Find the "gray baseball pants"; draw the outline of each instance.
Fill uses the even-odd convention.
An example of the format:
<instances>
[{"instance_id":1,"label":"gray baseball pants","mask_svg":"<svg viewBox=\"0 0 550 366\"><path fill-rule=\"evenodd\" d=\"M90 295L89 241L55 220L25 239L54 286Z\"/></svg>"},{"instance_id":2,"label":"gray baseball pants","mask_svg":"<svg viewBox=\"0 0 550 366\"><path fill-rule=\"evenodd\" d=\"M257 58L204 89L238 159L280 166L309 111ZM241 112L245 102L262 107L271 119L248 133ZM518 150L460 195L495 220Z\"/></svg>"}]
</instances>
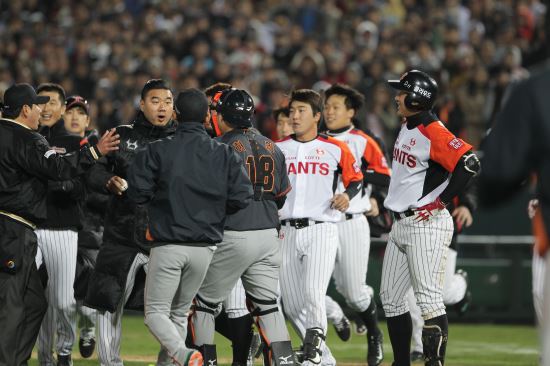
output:
<instances>
[{"instance_id":1,"label":"gray baseball pants","mask_svg":"<svg viewBox=\"0 0 550 366\"><path fill-rule=\"evenodd\" d=\"M213 344L215 328L214 311L217 305L224 300L241 277L251 311L263 337L269 345L273 342L286 341L290 339L283 315L277 304L279 268L281 263L280 242L276 229L249 231L225 231L223 241L218 245L203 283L199 290L195 301L196 309L192 317L192 325L194 332L194 345Z\"/></svg>"},{"instance_id":2,"label":"gray baseball pants","mask_svg":"<svg viewBox=\"0 0 550 366\"><path fill-rule=\"evenodd\" d=\"M187 332L187 316L193 299L202 283L214 252L214 247L189 246L174 244L170 244L153 248L150 253L149 265L145 288L145 323L151 332L167 352L169 356L180 364L184 364L187 357L193 350L188 349L185 344Z\"/></svg>"}]
</instances>

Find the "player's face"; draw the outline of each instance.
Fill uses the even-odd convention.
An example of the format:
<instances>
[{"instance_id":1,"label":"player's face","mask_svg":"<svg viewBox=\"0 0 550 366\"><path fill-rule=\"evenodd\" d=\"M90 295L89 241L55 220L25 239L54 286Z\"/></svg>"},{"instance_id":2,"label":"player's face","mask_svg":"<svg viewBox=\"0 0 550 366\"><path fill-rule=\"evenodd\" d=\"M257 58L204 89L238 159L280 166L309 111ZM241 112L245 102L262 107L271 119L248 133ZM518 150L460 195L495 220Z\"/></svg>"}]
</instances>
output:
<instances>
[{"instance_id":1,"label":"player's face","mask_svg":"<svg viewBox=\"0 0 550 366\"><path fill-rule=\"evenodd\" d=\"M66 111L64 115L64 119L65 127L68 132L72 134L78 135L83 137L85 135L85 131L89 124L89 117L86 112L82 107L75 107Z\"/></svg>"},{"instance_id":2,"label":"player's face","mask_svg":"<svg viewBox=\"0 0 550 366\"><path fill-rule=\"evenodd\" d=\"M416 113L416 112L411 111L406 107L405 103L405 99L407 95L407 93L400 91L396 96L394 99L396 103L397 107L397 112L398 116L403 117L407 117L412 115Z\"/></svg>"},{"instance_id":3,"label":"player's face","mask_svg":"<svg viewBox=\"0 0 550 366\"><path fill-rule=\"evenodd\" d=\"M60 96L57 92L47 91L43 91L37 94L43 96L47 96L51 99L45 104L40 106L43 108L40 114L39 122L41 126L53 126L61 117L61 116L65 111L65 104L61 101Z\"/></svg>"},{"instance_id":4,"label":"player's face","mask_svg":"<svg viewBox=\"0 0 550 366\"><path fill-rule=\"evenodd\" d=\"M306 135L310 135L315 136L317 133L317 129L318 123L320 119L320 111L314 115L310 104L304 102L296 101L292 101L290 105L290 118L292 125L293 130L297 137L301 137Z\"/></svg>"},{"instance_id":5,"label":"player's face","mask_svg":"<svg viewBox=\"0 0 550 366\"><path fill-rule=\"evenodd\" d=\"M165 89L154 89L147 92L144 99L140 101L140 108L149 122L156 126L164 126L171 120L173 112L173 100L172 91Z\"/></svg>"},{"instance_id":6,"label":"player's face","mask_svg":"<svg viewBox=\"0 0 550 366\"><path fill-rule=\"evenodd\" d=\"M294 132L292 126L290 119L290 118L282 113L280 113L277 118L277 123L276 127L277 133L279 139L282 139L290 135Z\"/></svg>"},{"instance_id":7,"label":"player's face","mask_svg":"<svg viewBox=\"0 0 550 366\"><path fill-rule=\"evenodd\" d=\"M339 129L351 125L351 120L354 115L354 109L347 109L345 102L346 98L345 96L333 94L326 100L325 104L324 115L326 124L329 130L334 130Z\"/></svg>"}]
</instances>

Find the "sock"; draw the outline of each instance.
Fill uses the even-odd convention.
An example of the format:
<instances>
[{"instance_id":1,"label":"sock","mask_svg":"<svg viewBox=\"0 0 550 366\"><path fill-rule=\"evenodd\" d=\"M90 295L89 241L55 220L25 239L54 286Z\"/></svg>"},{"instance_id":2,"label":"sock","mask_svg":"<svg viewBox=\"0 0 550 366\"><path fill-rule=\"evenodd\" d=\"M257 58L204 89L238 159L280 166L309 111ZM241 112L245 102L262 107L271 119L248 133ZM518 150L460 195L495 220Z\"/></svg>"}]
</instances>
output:
<instances>
[{"instance_id":1,"label":"sock","mask_svg":"<svg viewBox=\"0 0 550 366\"><path fill-rule=\"evenodd\" d=\"M365 324L367 328L367 332L368 336L379 335L381 332L378 326L377 317L377 307L375 302L372 297L369 307L364 311L358 314Z\"/></svg>"},{"instance_id":2,"label":"sock","mask_svg":"<svg viewBox=\"0 0 550 366\"><path fill-rule=\"evenodd\" d=\"M412 320L409 312L406 313L395 317L388 317L387 322L388 330L394 354L394 366L410 366L410 346L412 335Z\"/></svg>"},{"instance_id":3,"label":"sock","mask_svg":"<svg viewBox=\"0 0 550 366\"><path fill-rule=\"evenodd\" d=\"M251 315L249 314L238 318L228 318L227 321L228 327L231 332L232 347L233 349L233 363L245 364L246 366L253 334L252 328L253 320Z\"/></svg>"}]
</instances>

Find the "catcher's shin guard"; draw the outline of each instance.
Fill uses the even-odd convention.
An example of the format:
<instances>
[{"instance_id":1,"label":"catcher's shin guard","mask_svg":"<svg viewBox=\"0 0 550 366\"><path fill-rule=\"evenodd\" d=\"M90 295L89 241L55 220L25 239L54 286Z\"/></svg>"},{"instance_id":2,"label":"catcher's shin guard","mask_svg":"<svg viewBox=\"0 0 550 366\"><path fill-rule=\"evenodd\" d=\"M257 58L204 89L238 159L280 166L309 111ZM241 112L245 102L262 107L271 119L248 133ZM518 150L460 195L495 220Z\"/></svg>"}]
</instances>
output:
<instances>
[{"instance_id":1,"label":"catcher's shin guard","mask_svg":"<svg viewBox=\"0 0 550 366\"><path fill-rule=\"evenodd\" d=\"M297 351L296 358L300 363L305 361L309 361L315 364L319 364L321 361L322 352L321 349L322 343L326 338L321 328L310 328L306 330L306 331L303 343L302 351Z\"/></svg>"},{"instance_id":2,"label":"catcher's shin guard","mask_svg":"<svg viewBox=\"0 0 550 366\"><path fill-rule=\"evenodd\" d=\"M422 332L423 352L425 359L425 366L444 366L444 361L448 336L447 332L443 332L441 328L437 325L424 325Z\"/></svg>"},{"instance_id":3,"label":"catcher's shin guard","mask_svg":"<svg viewBox=\"0 0 550 366\"><path fill-rule=\"evenodd\" d=\"M278 342L272 342L270 346L272 365L277 366L284 366L295 365L295 356L290 341L280 341Z\"/></svg>"},{"instance_id":4,"label":"catcher's shin guard","mask_svg":"<svg viewBox=\"0 0 550 366\"><path fill-rule=\"evenodd\" d=\"M217 358L216 345L212 344L205 344L199 347L198 348L198 349L201 353L203 357L203 365L206 366L217 366Z\"/></svg>"}]
</instances>

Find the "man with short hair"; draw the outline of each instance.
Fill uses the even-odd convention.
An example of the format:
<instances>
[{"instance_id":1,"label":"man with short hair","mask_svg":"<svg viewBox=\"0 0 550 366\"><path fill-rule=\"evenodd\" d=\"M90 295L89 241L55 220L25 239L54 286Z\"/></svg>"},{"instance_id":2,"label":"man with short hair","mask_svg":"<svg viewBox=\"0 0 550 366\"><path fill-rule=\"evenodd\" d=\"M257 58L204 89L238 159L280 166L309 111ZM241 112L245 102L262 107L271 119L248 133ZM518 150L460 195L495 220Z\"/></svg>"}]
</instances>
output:
<instances>
[{"instance_id":1,"label":"man with short hair","mask_svg":"<svg viewBox=\"0 0 550 366\"><path fill-rule=\"evenodd\" d=\"M36 231L39 249L37 257L37 263L43 262L48 275L48 281L46 289L46 297L48 301L48 307L38 338L38 358L40 366L54 366L53 350L57 355L57 365L72 365L71 353L76 337L76 303L73 286L76 270L78 243L78 231L81 227L81 211L80 204L84 197L84 183L80 176L76 178L61 182L50 182L47 195L47 219L39 225ZM79 149L82 138L67 132L63 118L66 110L64 89L59 84L48 83L37 86L37 95L50 97L40 115L40 132L52 147L62 154L71 153Z\"/></svg>"},{"instance_id":2,"label":"man with short hair","mask_svg":"<svg viewBox=\"0 0 550 366\"><path fill-rule=\"evenodd\" d=\"M367 362L369 366L379 365L383 359L383 335L377 324L377 306L365 281L367 273L370 248L370 227L365 215L369 215L373 210L377 216L378 211L376 199L369 197L374 186L384 189L388 187L390 179L390 171L383 153L380 147L373 137L354 127L353 120L357 113L364 103L364 96L346 84L334 84L325 91L325 105L324 112L325 122L328 129L327 134L347 144L354 155L356 161L360 164L364 179L362 191L350 201L350 206L341 217L341 221L337 223L339 240L339 248L333 275L336 284L336 288L344 297L349 306L355 311L367 327L367 341L368 347ZM339 190L343 190L341 179Z\"/></svg>"},{"instance_id":3,"label":"man with short hair","mask_svg":"<svg viewBox=\"0 0 550 366\"><path fill-rule=\"evenodd\" d=\"M86 295L85 304L102 312L98 317L98 358L102 366L120 366L124 363L120 357L121 327L122 316L125 306L137 309L143 309L143 286L144 268L148 262L151 243L146 240L147 214L147 207L129 200L125 192L128 187L126 180L128 169L138 152L144 149L149 144L174 134L176 129L176 122L172 120L173 110L173 95L167 83L160 79L152 79L145 83L141 92L140 111L136 119L131 124L119 126L116 130L121 136L120 150L111 156L101 159L87 175L87 182L91 190L109 194L111 198L109 202L105 222L103 241Z\"/></svg>"},{"instance_id":4,"label":"man with short hair","mask_svg":"<svg viewBox=\"0 0 550 366\"><path fill-rule=\"evenodd\" d=\"M341 141L318 133L318 126L321 119L323 107L322 98L317 92L307 89L293 91L290 101L290 119L295 133L276 143L285 156L288 174L292 187L284 206L280 211L282 246L282 261L280 280L284 310L290 320L303 340L303 350L299 355L302 360L333 366L336 362L325 343L327 328L327 321L325 305L325 296L333 270L338 246L338 229L335 223L341 220L342 213L348 209L350 200L361 191L363 176L349 147ZM341 171L344 188L343 192L337 193L335 181Z\"/></svg>"},{"instance_id":5,"label":"man with short hair","mask_svg":"<svg viewBox=\"0 0 550 366\"><path fill-rule=\"evenodd\" d=\"M252 125L254 106L252 98L246 91L232 88L217 93L212 100L212 109L216 116L213 128L223 134L218 139L232 148L242 159L243 168L247 168L249 179L254 189L254 199L249 206L233 214L228 215L225 225L224 240L219 244L203 283L197 295L192 321L194 332L194 343L207 353L212 347L214 332L214 312L218 304L224 299L240 278L243 283L251 310L268 352L267 362L279 365L286 360L293 360L293 352L283 316L277 306L279 269L278 210L283 205L290 187L286 171L284 157L273 141L260 134ZM205 361L209 362L216 361L215 355L207 355ZM233 361L235 366L245 366L246 358L238 362Z\"/></svg>"},{"instance_id":6,"label":"man with short hair","mask_svg":"<svg viewBox=\"0 0 550 366\"><path fill-rule=\"evenodd\" d=\"M138 204L148 204L147 240L152 244L150 264L145 291L145 324L177 366L203 366L201 353L185 347L187 317L191 304L206 274L216 246L222 241L227 214L236 213L249 205L252 198L252 188L240 157L228 146L209 138L202 124L207 117L208 103L204 93L196 89L186 89L179 94L176 103L176 109L179 125L175 136L151 144L137 155L128 172L128 197ZM228 275L233 271L230 267Z\"/></svg>"},{"instance_id":7,"label":"man with short hair","mask_svg":"<svg viewBox=\"0 0 550 366\"><path fill-rule=\"evenodd\" d=\"M0 328L2 332L0 339L0 365L13 366L27 365L47 306L43 288L38 275L35 259L37 249L36 224L46 219L46 193L49 180L62 181L74 178L95 163L100 156L116 149L118 144L118 136L112 131L107 132L95 146L84 145L78 153L63 157L50 147L45 139L37 132L42 105L49 101L49 96L38 96L32 86L25 84L15 84L6 90L4 96L3 117L0 121L0 165L4 166L0 171L0 287Z\"/></svg>"}]
</instances>

